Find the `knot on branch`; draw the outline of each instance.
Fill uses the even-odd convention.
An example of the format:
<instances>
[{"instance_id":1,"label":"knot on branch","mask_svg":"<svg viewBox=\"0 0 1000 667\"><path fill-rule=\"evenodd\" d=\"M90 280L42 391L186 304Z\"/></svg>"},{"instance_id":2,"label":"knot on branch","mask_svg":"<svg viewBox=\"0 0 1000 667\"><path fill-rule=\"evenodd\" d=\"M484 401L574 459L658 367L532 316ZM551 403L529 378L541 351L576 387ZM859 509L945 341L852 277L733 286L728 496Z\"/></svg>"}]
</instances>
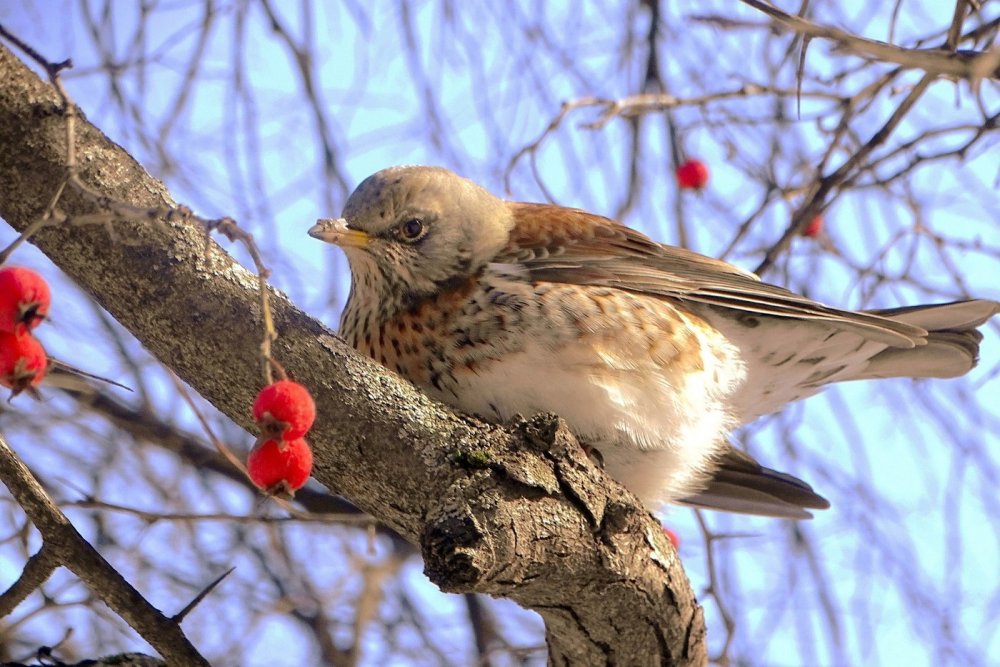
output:
<instances>
[{"instance_id":1,"label":"knot on branch","mask_svg":"<svg viewBox=\"0 0 1000 667\"><path fill-rule=\"evenodd\" d=\"M444 513L430 520L426 525L421 541L426 576L443 590L452 592L463 591L478 582L491 570L494 559L491 546L475 517L467 512L459 510Z\"/></svg>"},{"instance_id":2,"label":"knot on branch","mask_svg":"<svg viewBox=\"0 0 1000 667\"><path fill-rule=\"evenodd\" d=\"M533 447L536 451L552 453L557 456L564 454L568 449L577 444L576 439L563 419L552 413L542 413L527 419L516 417L509 423L512 430L522 436L524 442Z\"/></svg>"}]
</instances>

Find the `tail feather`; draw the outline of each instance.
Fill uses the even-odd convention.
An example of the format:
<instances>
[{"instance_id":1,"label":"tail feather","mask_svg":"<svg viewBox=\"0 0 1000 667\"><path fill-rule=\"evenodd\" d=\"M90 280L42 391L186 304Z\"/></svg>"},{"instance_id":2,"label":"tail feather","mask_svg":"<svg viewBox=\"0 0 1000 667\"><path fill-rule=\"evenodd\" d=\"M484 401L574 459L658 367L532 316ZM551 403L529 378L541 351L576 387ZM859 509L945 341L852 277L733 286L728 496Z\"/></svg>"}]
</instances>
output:
<instances>
[{"instance_id":1,"label":"tail feather","mask_svg":"<svg viewBox=\"0 0 1000 667\"><path fill-rule=\"evenodd\" d=\"M870 313L923 328L928 331L925 345L913 349L889 348L873 356L861 373L850 379L870 379L894 377L933 378L949 378L961 376L970 371L978 361L979 344L984 336L976 329L1000 311L1000 303L988 300L971 300L949 303L874 311Z\"/></svg>"},{"instance_id":2,"label":"tail feather","mask_svg":"<svg viewBox=\"0 0 1000 667\"><path fill-rule=\"evenodd\" d=\"M946 378L963 375L975 366L983 335L976 329L1000 311L1000 303L988 300L969 300L959 302L870 311L864 315L888 320L915 328L921 335L913 339L913 347L903 345L884 347L885 341L865 336L859 329L825 335L808 323L784 323L774 330L772 345L762 347L757 339L744 338L741 346L762 361L751 367L751 378L733 401L736 412L744 422L811 394L830 382L893 377ZM801 479L762 466L749 456L729 446L715 462L717 467L699 492L675 502L700 508L792 519L811 519L809 510L829 508L829 503ZM741 329L730 326L727 335L739 342ZM789 340L801 340L803 345L791 345ZM728 325L726 319L719 319L720 327ZM862 334L865 338L851 337L851 333Z\"/></svg>"},{"instance_id":3,"label":"tail feather","mask_svg":"<svg viewBox=\"0 0 1000 667\"><path fill-rule=\"evenodd\" d=\"M829 507L829 502L814 492L811 486L794 476L764 467L748 455L730 446L716 462L717 467L700 492L675 502L696 507L737 513L793 519L812 519L809 509L825 509Z\"/></svg>"},{"instance_id":4,"label":"tail feather","mask_svg":"<svg viewBox=\"0 0 1000 667\"><path fill-rule=\"evenodd\" d=\"M1000 303L985 299L968 300L934 304L865 311L871 314L919 327L929 331L965 331L978 328L993 316L1000 312Z\"/></svg>"}]
</instances>

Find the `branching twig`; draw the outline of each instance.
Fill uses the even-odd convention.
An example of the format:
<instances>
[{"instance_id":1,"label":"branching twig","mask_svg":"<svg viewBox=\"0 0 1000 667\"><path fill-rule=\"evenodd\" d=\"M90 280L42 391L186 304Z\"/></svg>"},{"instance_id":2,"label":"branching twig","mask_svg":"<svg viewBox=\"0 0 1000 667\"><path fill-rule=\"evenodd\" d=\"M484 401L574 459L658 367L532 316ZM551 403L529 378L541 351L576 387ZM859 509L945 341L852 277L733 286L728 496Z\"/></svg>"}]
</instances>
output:
<instances>
[{"instance_id":1,"label":"branching twig","mask_svg":"<svg viewBox=\"0 0 1000 667\"><path fill-rule=\"evenodd\" d=\"M55 504L2 436L0 436L0 478L41 534L44 543L50 548L53 558L76 574L88 587L171 663L181 665L209 665L182 632L178 624L165 617L134 588L81 536Z\"/></svg>"},{"instance_id":2,"label":"branching twig","mask_svg":"<svg viewBox=\"0 0 1000 667\"><path fill-rule=\"evenodd\" d=\"M633 119L648 113L665 111L679 107L704 106L712 103L763 95L773 95L781 97L793 97L798 96L828 100L840 104L847 102L842 96L822 91L799 91L749 83L736 89L683 98L663 93L645 93L614 99L595 97L585 97L563 102L559 112L535 139L519 150L510 160L504 172L504 180L507 193L511 191L511 175L518 162L525 156L530 156L532 168L536 173L536 180L544 190L544 185L538 176L535 156L544 143L563 123L570 114L579 109L597 107L602 109L596 119L580 125L583 129L600 130L615 118ZM550 193L544 192L547 199L554 200Z\"/></svg>"},{"instance_id":3,"label":"branching twig","mask_svg":"<svg viewBox=\"0 0 1000 667\"><path fill-rule=\"evenodd\" d=\"M779 23L804 36L833 40L847 52L884 62L897 64L905 68L920 69L932 76L945 76L973 81L984 77L1000 78L999 48L984 52L969 50L956 51L948 48L918 49L909 49L895 46L887 43L855 36L837 28L818 25L800 17L789 14L760 0L739 0L745 4L766 14ZM958 40L949 33L949 43ZM964 0L959 0L959 4L964 4Z\"/></svg>"},{"instance_id":4,"label":"branching twig","mask_svg":"<svg viewBox=\"0 0 1000 667\"><path fill-rule=\"evenodd\" d=\"M869 140L866 144L852 154L836 171L821 179L793 216L791 221L784 233L767 251L763 259L754 271L758 274L762 274L773 265L780 253L790 244L793 237L806 226L812 217L819 214L824 208L831 191L845 183L875 149L884 143L933 81L933 76L928 74L921 79L899 105L887 121Z\"/></svg>"}]
</instances>

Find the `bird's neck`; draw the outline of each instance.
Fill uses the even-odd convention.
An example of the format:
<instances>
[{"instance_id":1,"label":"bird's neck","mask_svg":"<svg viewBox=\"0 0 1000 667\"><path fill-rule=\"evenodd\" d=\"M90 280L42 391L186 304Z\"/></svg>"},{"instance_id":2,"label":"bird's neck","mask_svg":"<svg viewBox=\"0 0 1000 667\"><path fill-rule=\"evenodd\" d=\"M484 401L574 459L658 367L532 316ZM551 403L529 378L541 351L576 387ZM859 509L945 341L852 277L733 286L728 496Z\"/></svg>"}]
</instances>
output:
<instances>
[{"instance_id":1,"label":"bird's neck","mask_svg":"<svg viewBox=\"0 0 1000 667\"><path fill-rule=\"evenodd\" d=\"M339 330L340 336L353 347L360 350L366 335L371 336L381 323L393 317L399 311L400 306L396 291L390 288L383 273L374 266L368 266L361 270L352 266L352 279L350 292L340 320Z\"/></svg>"},{"instance_id":2,"label":"bird's neck","mask_svg":"<svg viewBox=\"0 0 1000 667\"><path fill-rule=\"evenodd\" d=\"M352 281L350 293L341 317L339 332L342 338L358 351L372 356L373 345L388 327L392 326L401 318L444 300L450 308L465 299L477 283L478 275L457 276L453 279L434 283L432 291L416 291L404 282L392 283L376 266L368 271L352 271Z\"/></svg>"}]
</instances>

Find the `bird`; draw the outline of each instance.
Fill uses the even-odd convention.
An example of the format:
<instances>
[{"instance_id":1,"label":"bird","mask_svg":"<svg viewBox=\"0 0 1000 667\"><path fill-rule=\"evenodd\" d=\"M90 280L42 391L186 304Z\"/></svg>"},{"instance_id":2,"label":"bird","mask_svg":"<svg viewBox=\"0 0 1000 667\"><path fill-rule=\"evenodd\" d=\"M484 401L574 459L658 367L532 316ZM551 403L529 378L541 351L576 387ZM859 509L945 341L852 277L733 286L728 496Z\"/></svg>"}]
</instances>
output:
<instances>
[{"instance_id":1,"label":"bird","mask_svg":"<svg viewBox=\"0 0 1000 667\"><path fill-rule=\"evenodd\" d=\"M837 382L895 377L946 378L961 376L975 366L982 335L977 329L1000 310L1000 303L985 299L857 312L833 308L761 280L751 272L683 248L664 245L616 221L578 209L551 204L508 201L443 167L403 166L384 169L363 180L346 201L341 218L319 219L307 234L340 247L348 260L352 284L340 321L340 334L354 349L394 371L437 400L493 423L541 413L556 413L606 471L650 508L666 503L778 518L807 519L830 503L801 479L765 466L732 444L733 430Z\"/></svg>"}]
</instances>

